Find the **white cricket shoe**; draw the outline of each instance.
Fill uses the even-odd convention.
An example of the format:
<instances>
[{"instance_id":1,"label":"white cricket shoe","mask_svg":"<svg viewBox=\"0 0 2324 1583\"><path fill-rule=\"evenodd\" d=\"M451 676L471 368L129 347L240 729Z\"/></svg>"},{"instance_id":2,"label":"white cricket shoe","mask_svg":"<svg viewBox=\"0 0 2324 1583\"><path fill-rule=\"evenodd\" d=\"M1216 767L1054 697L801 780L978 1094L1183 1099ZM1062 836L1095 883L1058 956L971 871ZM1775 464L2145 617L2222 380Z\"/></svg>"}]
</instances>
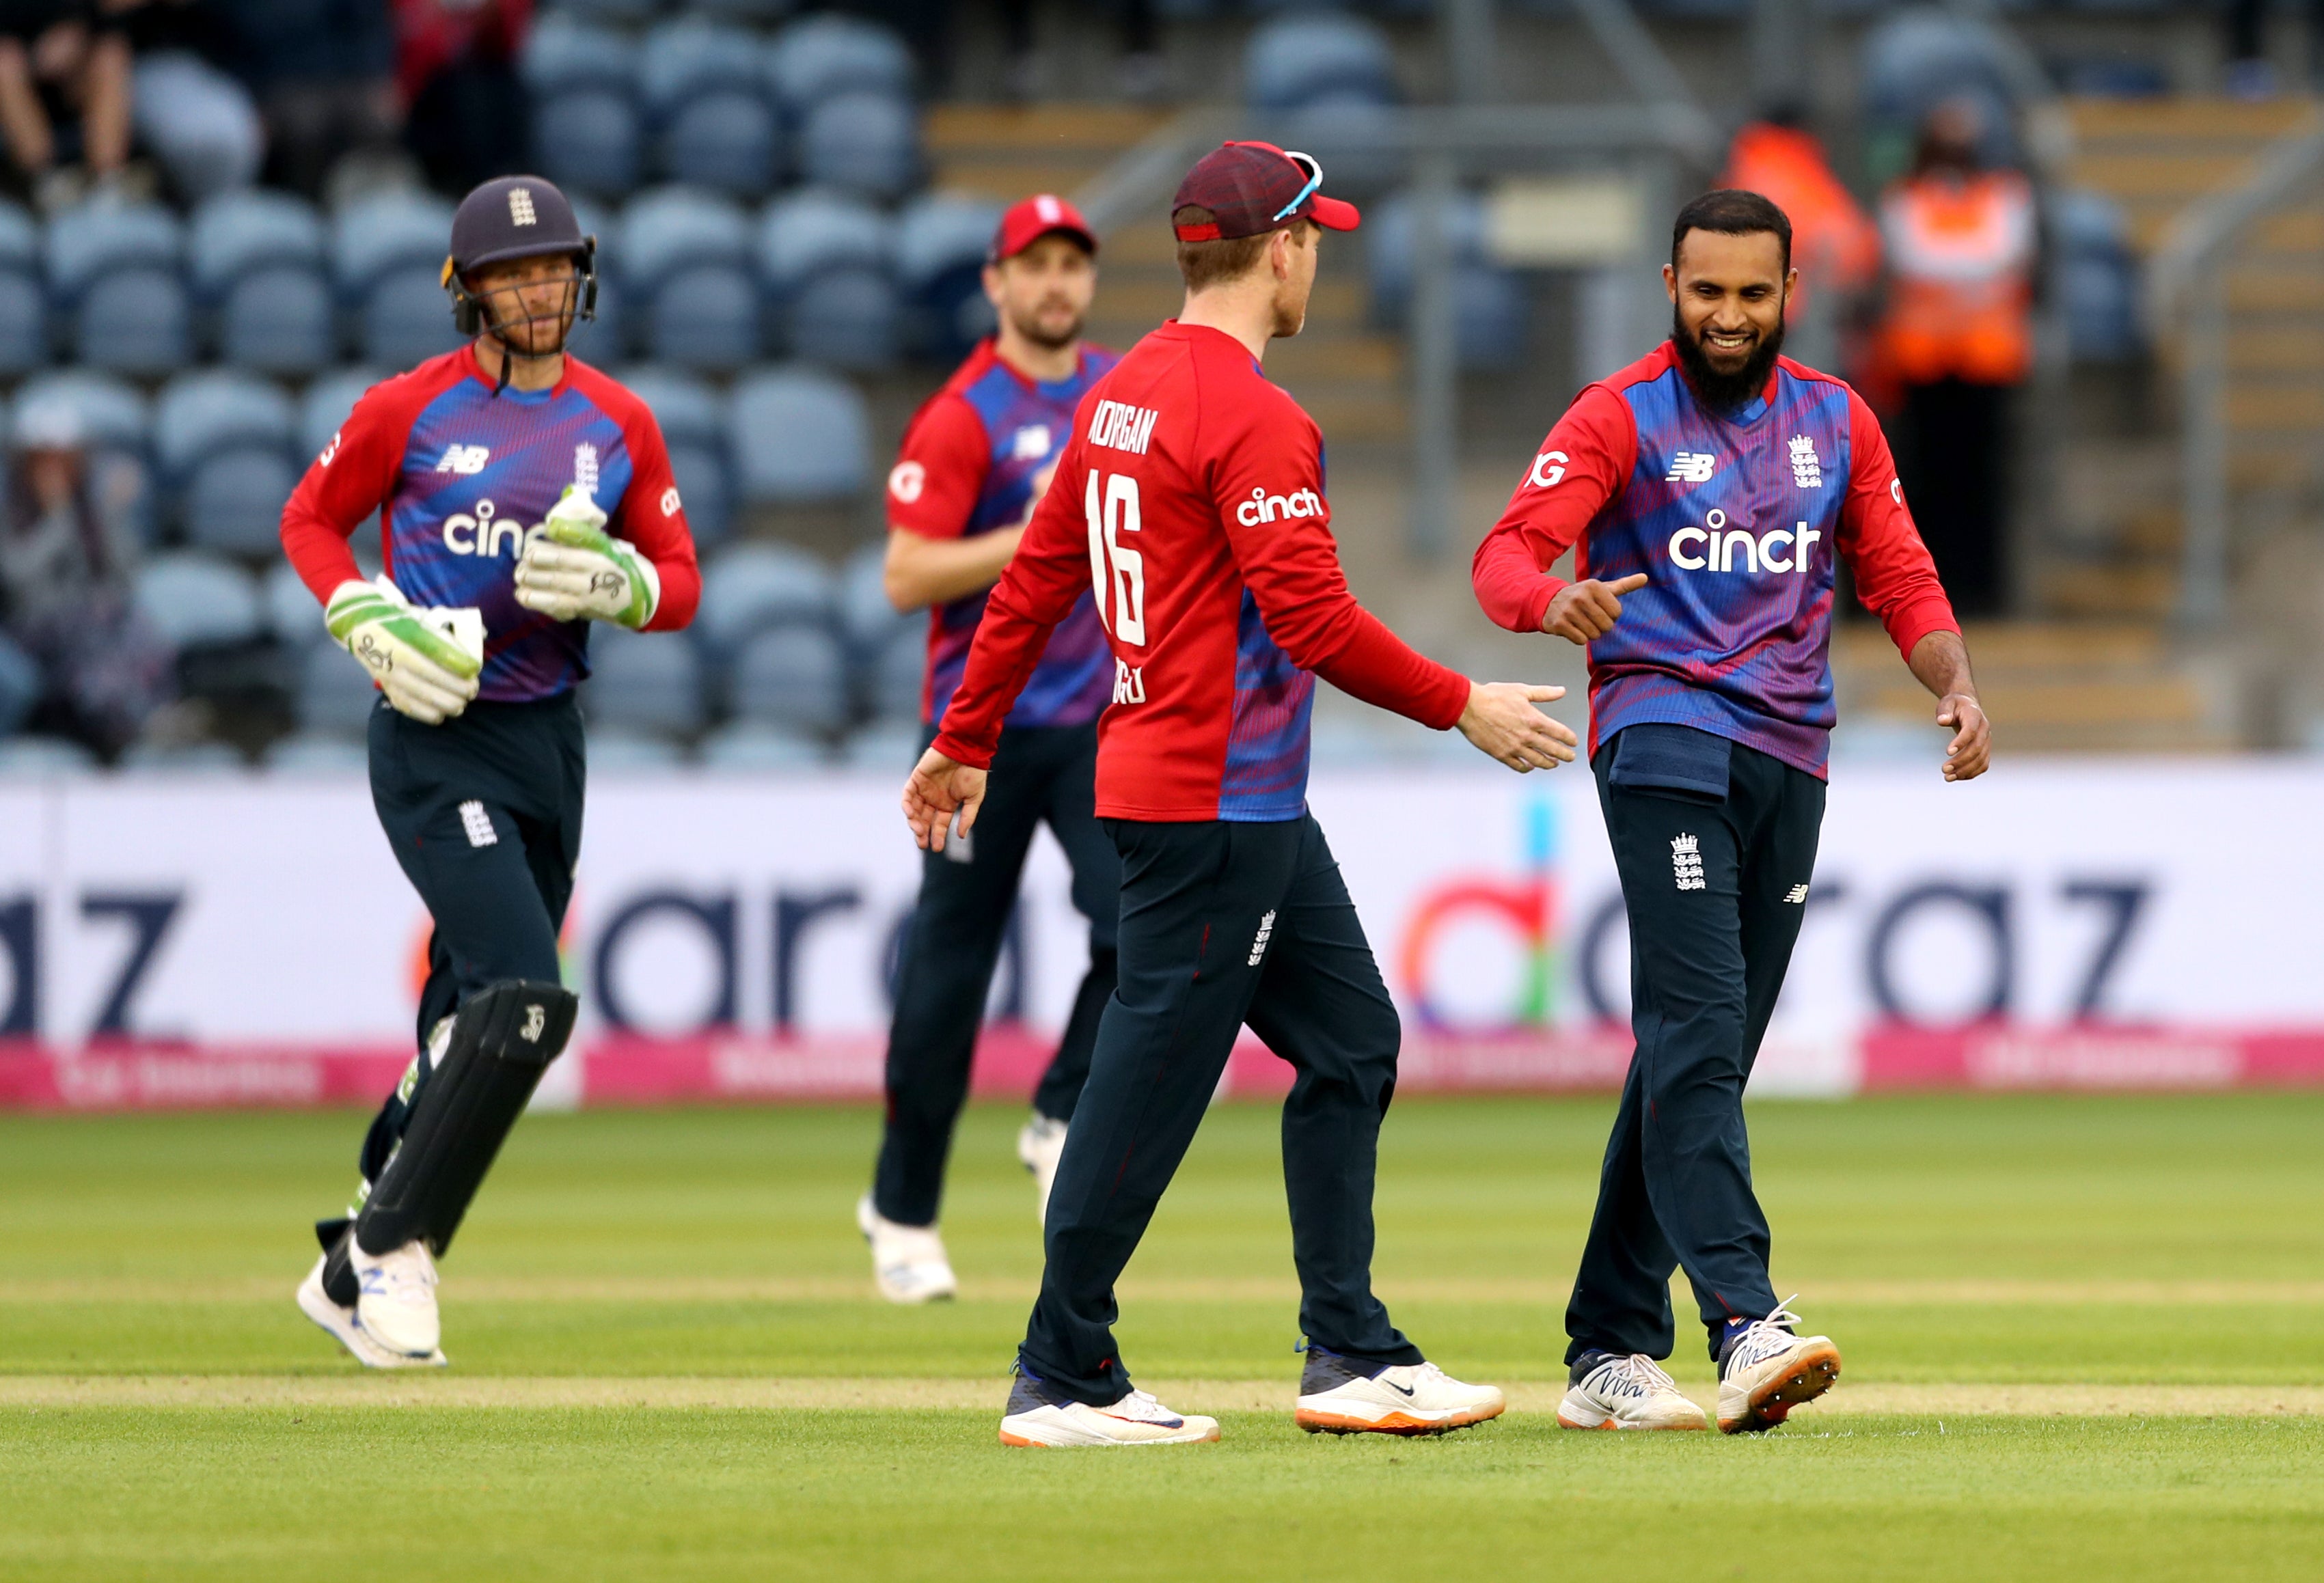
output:
<instances>
[{"instance_id":1,"label":"white cricket shoe","mask_svg":"<svg viewBox=\"0 0 2324 1583\"><path fill-rule=\"evenodd\" d=\"M1703 1409L1681 1393L1673 1380L1654 1359L1637 1353L1628 1357L1609 1356L1569 1389L1556 1413L1563 1427L1579 1430L1654 1430L1703 1431L1709 1426Z\"/></svg>"},{"instance_id":2,"label":"white cricket shoe","mask_svg":"<svg viewBox=\"0 0 2324 1583\"><path fill-rule=\"evenodd\" d=\"M1037 1224L1046 1226L1046 1210L1065 1140L1068 1122L1035 1113L1019 1132L1017 1143L1017 1156L1035 1178L1037 1199Z\"/></svg>"},{"instance_id":3,"label":"white cricket shoe","mask_svg":"<svg viewBox=\"0 0 2324 1583\"><path fill-rule=\"evenodd\" d=\"M1108 1407L1093 1407L1053 1392L1041 1380L1020 1370L1014 1382L999 1432L1000 1443L1010 1447L1040 1448L1143 1446L1215 1441L1221 1433L1215 1418L1176 1413L1146 1391L1133 1390Z\"/></svg>"},{"instance_id":4,"label":"white cricket shoe","mask_svg":"<svg viewBox=\"0 0 2324 1583\"><path fill-rule=\"evenodd\" d=\"M918 1304L955 1297L958 1285L936 1227L911 1227L890 1221L879 1214L868 1192L859 1201L857 1211L858 1227L871 1247L876 1284L881 1295L895 1304Z\"/></svg>"},{"instance_id":5,"label":"white cricket shoe","mask_svg":"<svg viewBox=\"0 0 2324 1583\"><path fill-rule=\"evenodd\" d=\"M1772 1313L1745 1328L1733 1342L1721 1366L1718 1413L1719 1428L1725 1433L1759 1432L1784 1422L1791 1408L1815 1399L1829 1390L1840 1372L1840 1357L1834 1343L1825 1336L1797 1337L1789 1328L1801 1321L1788 1310L1788 1299Z\"/></svg>"},{"instance_id":6,"label":"white cricket shoe","mask_svg":"<svg viewBox=\"0 0 2324 1583\"><path fill-rule=\"evenodd\" d=\"M380 1256L368 1254L351 1233L348 1242L350 1262L361 1286L355 1314L364 1333L384 1350L426 1363L438 1353L440 1341L440 1321L436 1293L438 1274L425 1244L416 1238Z\"/></svg>"},{"instance_id":7,"label":"white cricket shoe","mask_svg":"<svg viewBox=\"0 0 2324 1583\"><path fill-rule=\"evenodd\" d=\"M338 1341L351 1356L366 1367L381 1369L447 1366L446 1357L439 1348L425 1358L409 1356L385 1348L363 1329L356 1309L339 1305L330 1298L323 1284L327 1256L321 1255L298 1290L296 1302L303 1313Z\"/></svg>"},{"instance_id":8,"label":"white cricket shoe","mask_svg":"<svg viewBox=\"0 0 2324 1583\"><path fill-rule=\"evenodd\" d=\"M1506 1406L1503 1394L1496 1386L1470 1385L1452 1379L1433 1363L1402 1366L1368 1365L1310 1345L1294 1417L1297 1426L1310 1432L1377 1432L1415 1435L1438 1434L1499 1417Z\"/></svg>"}]
</instances>

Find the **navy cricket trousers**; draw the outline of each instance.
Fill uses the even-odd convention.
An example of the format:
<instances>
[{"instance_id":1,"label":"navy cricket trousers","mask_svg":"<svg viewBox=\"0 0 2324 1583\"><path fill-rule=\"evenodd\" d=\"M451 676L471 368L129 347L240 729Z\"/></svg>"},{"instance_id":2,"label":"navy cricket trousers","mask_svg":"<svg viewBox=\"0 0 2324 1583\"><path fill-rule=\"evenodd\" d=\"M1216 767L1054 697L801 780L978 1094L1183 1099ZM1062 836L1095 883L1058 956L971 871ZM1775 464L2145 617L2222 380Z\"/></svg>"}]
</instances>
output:
<instances>
[{"instance_id":1,"label":"navy cricket trousers","mask_svg":"<svg viewBox=\"0 0 2324 1583\"><path fill-rule=\"evenodd\" d=\"M1072 1397L1097 1406L1113 1403L1131 1387L1114 1341L1115 1287L1197 1129L1243 1025L1296 1070L1282 1114L1282 1150L1305 1333L1313 1342L1355 1358L1391 1365L1423 1361L1370 1289L1377 1134L1393 1093L1400 1026L1332 851L1313 817L1283 822L1169 824L1104 820L1122 859L1118 985L1102 1017L1093 1056L1048 1203L1044 1278L1019 1358L1023 1368Z\"/></svg>"},{"instance_id":2,"label":"navy cricket trousers","mask_svg":"<svg viewBox=\"0 0 2324 1583\"><path fill-rule=\"evenodd\" d=\"M374 1183L403 1131L429 1070L426 1049L433 1026L475 992L503 979L560 981L558 936L572 892L581 834L586 776L582 722L577 700L570 693L534 703L472 702L462 714L436 726L409 719L381 700L369 719L370 774L375 810L400 865L431 914L429 972L420 1000L417 1032L421 1054L373 1124L361 1156L364 1180Z\"/></svg>"},{"instance_id":3,"label":"navy cricket trousers","mask_svg":"<svg viewBox=\"0 0 2324 1583\"><path fill-rule=\"evenodd\" d=\"M1569 1365L1588 1350L1668 1358L1675 1343L1668 1279L1683 1268L1692 1287L1714 1356L1729 1319L1763 1317L1777 1306L1768 1281L1769 1230L1753 1188L1742 1093L1779 994L1805 909L1825 800L1824 782L1753 749L1732 744L1724 796L1614 783L1618 741L1600 749L1593 766L1629 920L1635 1049L1602 1167L1599 1198L1567 1314Z\"/></svg>"},{"instance_id":4,"label":"navy cricket trousers","mask_svg":"<svg viewBox=\"0 0 2324 1583\"><path fill-rule=\"evenodd\" d=\"M874 1178L874 1206L882 1217L906 1226L936 1223L953 1132L968 1092L975 1042L1029 848L1041 824L1047 824L1071 866L1073 904L1089 921L1089 965L1056 1050L1033 1096L1033 1108L1044 1117L1071 1121L1084 1081L1102 1010L1114 988L1120 861L1093 809L1097 733L1094 723L1073 727L1005 728L990 769L987 794L971 838L948 840L944 851L923 854L921 887L902 946L885 1071L886 1118Z\"/></svg>"}]
</instances>

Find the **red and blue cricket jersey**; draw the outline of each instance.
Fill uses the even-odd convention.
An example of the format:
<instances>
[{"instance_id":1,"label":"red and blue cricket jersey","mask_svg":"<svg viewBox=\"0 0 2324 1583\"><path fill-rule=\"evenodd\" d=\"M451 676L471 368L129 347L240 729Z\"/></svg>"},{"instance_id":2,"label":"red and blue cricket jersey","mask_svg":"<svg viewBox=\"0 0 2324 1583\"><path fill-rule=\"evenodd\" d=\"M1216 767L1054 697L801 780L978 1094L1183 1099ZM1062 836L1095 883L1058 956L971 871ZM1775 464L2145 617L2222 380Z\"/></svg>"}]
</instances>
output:
<instances>
[{"instance_id":1,"label":"red and blue cricket jersey","mask_svg":"<svg viewBox=\"0 0 2324 1583\"><path fill-rule=\"evenodd\" d=\"M1109 350L1084 346L1074 375L1053 383L1033 381L1001 359L991 338L980 344L909 424L889 482L887 503L890 525L931 539L969 537L1014 526L1025 520L1036 480L1063 448L1079 400L1119 357ZM1008 719L1009 725L1076 726L1096 719L1111 694L1111 658L1092 599L1084 597L1058 626ZM961 680L973 639L984 612L989 589L931 607L922 704L923 722L936 726Z\"/></svg>"},{"instance_id":2,"label":"red and blue cricket jersey","mask_svg":"<svg viewBox=\"0 0 2324 1583\"><path fill-rule=\"evenodd\" d=\"M302 479L285 510L281 534L291 562L319 600L360 573L346 541L375 510L381 513L387 575L415 606L478 608L487 634L479 697L500 702L532 701L562 694L588 676L586 621L557 621L516 603L513 574L528 532L539 526L569 483L586 483L609 518L605 531L631 542L656 566L661 592L649 630L685 628L697 606L701 576L659 427L647 406L616 381L567 355L563 378L548 391L496 390L466 346L371 387Z\"/></svg>"},{"instance_id":3,"label":"red and blue cricket jersey","mask_svg":"<svg viewBox=\"0 0 2324 1583\"><path fill-rule=\"evenodd\" d=\"M1083 400L1052 484L988 603L936 748L957 762L989 767L1008 711L1035 668L1050 630L1092 596L1113 658L1111 704L1101 719L1095 807L1099 815L1151 822L1274 822L1305 813L1314 676L1441 731L1457 722L1470 696L1468 680L1411 650L1359 605L1348 589L1330 530L1320 430L1286 392L1266 380L1250 349L1222 331L1170 321L1142 339Z\"/></svg>"},{"instance_id":4,"label":"red and blue cricket jersey","mask_svg":"<svg viewBox=\"0 0 2324 1583\"><path fill-rule=\"evenodd\" d=\"M1823 778L1835 713L1829 649L1837 563L1847 560L1859 595L1906 657L1924 635L1960 629L1908 510L1877 419L1846 383L1782 357L1760 399L1730 414L1699 403L1668 342L1653 354L1583 391L1554 428L1472 563L1472 581L1481 606L1498 623L1518 631L1538 631L1552 597L1566 584L1547 570L1572 545L1578 577L1613 581L1643 571L1650 582L1623 598L1619 621L1589 646L1591 754L1626 726L1646 722L1684 724L1752 748Z\"/></svg>"}]
</instances>

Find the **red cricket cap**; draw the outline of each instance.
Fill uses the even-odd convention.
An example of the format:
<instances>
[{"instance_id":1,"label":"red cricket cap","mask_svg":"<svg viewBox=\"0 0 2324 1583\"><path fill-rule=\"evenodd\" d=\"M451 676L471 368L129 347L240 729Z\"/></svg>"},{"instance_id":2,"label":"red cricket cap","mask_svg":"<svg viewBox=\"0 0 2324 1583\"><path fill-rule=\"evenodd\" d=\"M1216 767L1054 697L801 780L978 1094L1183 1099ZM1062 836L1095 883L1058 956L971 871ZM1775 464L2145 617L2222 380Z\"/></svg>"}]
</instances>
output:
<instances>
[{"instance_id":1,"label":"red cricket cap","mask_svg":"<svg viewBox=\"0 0 2324 1583\"><path fill-rule=\"evenodd\" d=\"M1056 232L1068 235L1093 255L1099 249L1098 238L1077 209L1067 199L1045 192L1020 200L1003 214L988 251L988 262L996 262L1022 253L1043 235Z\"/></svg>"},{"instance_id":2,"label":"red cricket cap","mask_svg":"<svg viewBox=\"0 0 2324 1583\"><path fill-rule=\"evenodd\" d=\"M1355 205L1323 195L1321 165L1311 155L1258 142L1228 142L1204 157L1185 174L1173 200L1172 211L1194 205L1212 210L1213 223L1173 226L1178 241L1190 242L1239 238L1265 234L1303 217L1338 232L1356 229L1360 216Z\"/></svg>"}]
</instances>

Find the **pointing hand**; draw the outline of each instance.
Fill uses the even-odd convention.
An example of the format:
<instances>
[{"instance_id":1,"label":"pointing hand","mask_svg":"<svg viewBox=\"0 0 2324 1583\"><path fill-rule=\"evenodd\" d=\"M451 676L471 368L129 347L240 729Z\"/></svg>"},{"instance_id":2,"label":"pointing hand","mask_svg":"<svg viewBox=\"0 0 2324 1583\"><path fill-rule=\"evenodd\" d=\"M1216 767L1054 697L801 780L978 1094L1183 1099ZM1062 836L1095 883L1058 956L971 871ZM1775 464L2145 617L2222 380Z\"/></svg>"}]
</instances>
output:
<instances>
[{"instance_id":1,"label":"pointing hand","mask_svg":"<svg viewBox=\"0 0 2324 1583\"><path fill-rule=\"evenodd\" d=\"M1620 597L1646 585L1649 580L1646 573L1637 573L1609 583L1592 579L1570 584L1554 594L1543 618L1542 630L1582 646L1610 630L1622 612Z\"/></svg>"}]
</instances>

